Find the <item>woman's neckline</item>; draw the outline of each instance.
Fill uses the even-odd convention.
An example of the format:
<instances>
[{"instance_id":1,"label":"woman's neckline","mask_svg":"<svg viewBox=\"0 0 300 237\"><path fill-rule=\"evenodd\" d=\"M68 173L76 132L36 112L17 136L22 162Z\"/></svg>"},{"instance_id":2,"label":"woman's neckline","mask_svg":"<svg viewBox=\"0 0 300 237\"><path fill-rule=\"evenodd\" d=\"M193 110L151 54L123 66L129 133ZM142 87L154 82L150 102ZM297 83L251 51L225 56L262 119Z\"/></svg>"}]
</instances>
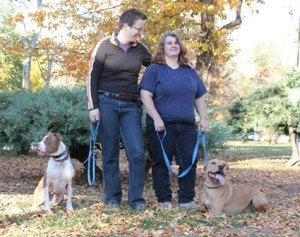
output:
<instances>
[{"instance_id":1,"label":"woman's neckline","mask_svg":"<svg viewBox=\"0 0 300 237\"><path fill-rule=\"evenodd\" d=\"M175 66L171 65L173 66L167 64L166 62L166 64L170 69L175 70L179 68L181 66L178 64Z\"/></svg>"}]
</instances>

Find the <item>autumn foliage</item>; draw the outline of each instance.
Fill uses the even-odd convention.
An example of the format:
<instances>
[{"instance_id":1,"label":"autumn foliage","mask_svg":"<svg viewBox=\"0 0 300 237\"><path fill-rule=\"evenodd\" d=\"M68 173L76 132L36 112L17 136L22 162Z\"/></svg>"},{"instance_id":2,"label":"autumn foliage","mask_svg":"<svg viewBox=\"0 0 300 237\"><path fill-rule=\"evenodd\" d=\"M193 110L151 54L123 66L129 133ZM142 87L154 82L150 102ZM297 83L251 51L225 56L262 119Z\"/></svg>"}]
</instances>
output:
<instances>
[{"instance_id":1,"label":"autumn foliage","mask_svg":"<svg viewBox=\"0 0 300 237\"><path fill-rule=\"evenodd\" d=\"M102 1L90 0L86 1L76 0L63 0L59 1L44 1L37 10L12 12L5 22L9 26L14 28L24 26L23 32L19 32L20 40L12 42L2 33L0 39L6 47L2 50L6 53L17 55L21 58L27 50L34 60L42 59L41 74L45 81L50 80L44 78L46 74L62 78L72 78L78 82L83 82L86 77L90 55L93 48L100 39L110 34L117 26L117 18L123 10L134 7L139 9L146 13L148 19L145 33L142 37L142 41L146 44L150 51L154 52L159 38L164 30L175 30L182 36L190 52L190 57L197 61L197 68L203 76L212 96L217 100L226 92L221 92L225 86L220 71L232 55L229 49L229 34L241 24L241 8L243 3L249 5L260 0L249 0L244 2L240 0L201 0L197 1L191 0L184 1L174 0L158 1L154 0L120 1ZM33 36L37 37L37 40L33 41ZM27 42L34 42L32 46Z\"/></svg>"}]
</instances>

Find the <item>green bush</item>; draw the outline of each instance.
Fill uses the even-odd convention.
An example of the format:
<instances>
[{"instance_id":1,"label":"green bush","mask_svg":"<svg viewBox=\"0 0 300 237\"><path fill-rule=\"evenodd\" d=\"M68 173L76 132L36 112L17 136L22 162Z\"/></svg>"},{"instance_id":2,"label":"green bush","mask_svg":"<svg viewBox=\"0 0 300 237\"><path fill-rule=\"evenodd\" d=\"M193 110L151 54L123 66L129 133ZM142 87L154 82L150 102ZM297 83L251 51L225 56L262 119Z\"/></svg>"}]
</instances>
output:
<instances>
[{"instance_id":1,"label":"green bush","mask_svg":"<svg viewBox=\"0 0 300 237\"><path fill-rule=\"evenodd\" d=\"M229 109L229 113L228 124L232 126L235 133L242 133L246 134L246 132L253 130L257 132L271 132L275 134L287 134L288 130L288 127L292 127L295 131L300 131L300 101L297 102L297 88L299 91L300 83L300 71L293 70L278 80L273 80L263 87L257 89L250 94L234 102ZM296 93L293 95L290 94L294 89Z\"/></svg>"},{"instance_id":2,"label":"green bush","mask_svg":"<svg viewBox=\"0 0 300 237\"><path fill-rule=\"evenodd\" d=\"M40 140L48 131L59 132L62 134L64 141L69 148L70 152L84 160L88 151L89 137L89 124L88 113L86 103L86 96L83 88L71 89L54 89L42 90L34 93L21 91L5 93L0 93L0 154L8 153L13 154L26 154L29 150L31 142ZM226 142L230 136L230 131L222 122L211 122L208 140L208 149L219 149L224 148Z\"/></svg>"},{"instance_id":3,"label":"green bush","mask_svg":"<svg viewBox=\"0 0 300 237\"><path fill-rule=\"evenodd\" d=\"M208 150L212 150L216 151L217 150L224 149L226 146L226 142L232 138L232 131L230 127L224 122L218 121L212 121L210 124L210 126L208 136Z\"/></svg>"},{"instance_id":4,"label":"green bush","mask_svg":"<svg viewBox=\"0 0 300 237\"><path fill-rule=\"evenodd\" d=\"M59 132L63 135L64 141L68 146L75 146L78 144L88 144L89 132L89 125L86 106L86 101L85 94L83 89L51 89L44 90L34 93L20 91L8 93L0 93L0 153L27 153L30 147L31 141L38 141L47 131L55 131Z\"/></svg>"},{"instance_id":5,"label":"green bush","mask_svg":"<svg viewBox=\"0 0 300 237\"><path fill-rule=\"evenodd\" d=\"M215 121L210 119L208 120L209 124L209 130L207 138L207 150L209 150L215 152L218 150L221 150L226 148L226 142L231 139L232 139L233 135L233 131L231 126L229 126L226 122L220 121ZM207 112L209 118L214 116L214 115L217 111L217 109L213 107L208 107ZM199 122L200 118L196 112L195 111L195 116L197 124Z\"/></svg>"}]
</instances>

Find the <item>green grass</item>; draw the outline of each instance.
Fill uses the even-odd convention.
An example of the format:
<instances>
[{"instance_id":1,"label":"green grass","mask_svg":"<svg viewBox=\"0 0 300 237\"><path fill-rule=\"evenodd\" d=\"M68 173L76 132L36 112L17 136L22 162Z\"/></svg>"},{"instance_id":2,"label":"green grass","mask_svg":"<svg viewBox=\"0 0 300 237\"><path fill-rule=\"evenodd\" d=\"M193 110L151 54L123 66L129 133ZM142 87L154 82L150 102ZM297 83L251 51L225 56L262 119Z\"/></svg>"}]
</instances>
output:
<instances>
[{"instance_id":1,"label":"green grass","mask_svg":"<svg viewBox=\"0 0 300 237\"><path fill-rule=\"evenodd\" d=\"M156 219L158 218L150 217L149 218L145 218L141 220L140 225L141 228L146 229L158 229L159 227L162 223L158 220ZM163 224L165 224L164 222Z\"/></svg>"},{"instance_id":2,"label":"green grass","mask_svg":"<svg viewBox=\"0 0 300 237\"><path fill-rule=\"evenodd\" d=\"M290 144L272 144L257 142L252 141L242 142L237 141L233 141L228 143L228 149L224 150L222 154L228 155L245 157L249 158L254 157L290 157L292 154L292 150Z\"/></svg>"},{"instance_id":3,"label":"green grass","mask_svg":"<svg viewBox=\"0 0 300 237\"><path fill-rule=\"evenodd\" d=\"M12 223L20 225L26 222L26 226L29 227L36 228L37 222L38 219L39 221L38 227L41 229L46 229L50 228L55 229L62 229L71 228L76 226L79 224L83 224L83 225L91 223L91 221L94 219L88 216L90 216L87 210L83 219L83 216L79 213L70 216L66 216L62 210L55 212L55 215L45 215L41 218L31 217L33 216L15 215L11 216L11 217L7 219Z\"/></svg>"},{"instance_id":4,"label":"green grass","mask_svg":"<svg viewBox=\"0 0 300 237\"><path fill-rule=\"evenodd\" d=\"M242 228L248 226L248 224L249 223L245 222L245 218L253 218L254 216L254 214L252 213L248 214L244 213L239 213L241 214L238 214L231 216L229 223L232 227L237 228Z\"/></svg>"},{"instance_id":5,"label":"green grass","mask_svg":"<svg viewBox=\"0 0 300 237\"><path fill-rule=\"evenodd\" d=\"M187 225L193 228L195 228L204 225L211 227L213 227L217 229L221 227L222 227L220 220L222 218L218 217L210 219L206 219L202 217L196 216L186 216L183 220L178 223L182 225Z\"/></svg>"}]
</instances>

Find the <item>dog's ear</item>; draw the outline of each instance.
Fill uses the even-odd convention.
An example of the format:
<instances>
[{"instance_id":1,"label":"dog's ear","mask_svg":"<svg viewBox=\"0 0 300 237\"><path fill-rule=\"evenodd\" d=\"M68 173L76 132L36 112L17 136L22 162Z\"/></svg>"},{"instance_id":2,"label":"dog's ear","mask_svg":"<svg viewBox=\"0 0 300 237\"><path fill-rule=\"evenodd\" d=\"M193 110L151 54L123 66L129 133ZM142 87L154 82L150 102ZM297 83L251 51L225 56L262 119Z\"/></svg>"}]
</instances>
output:
<instances>
[{"instance_id":1,"label":"dog's ear","mask_svg":"<svg viewBox=\"0 0 300 237\"><path fill-rule=\"evenodd\" d=\"M229 169L229 165L226 161L224 164L227 169L228 171Z\"/></svg>"},{"instance_id":2,"label":"dog's ear","mask_svg":"<svg viewBox=\"0 0 300 237\"><path fill-rule=\"evenodd\" d=\"M52 134L57 138L58 142L62 141L63 140L61 134L58 132Z\"/></svg>"}]
</instances>

